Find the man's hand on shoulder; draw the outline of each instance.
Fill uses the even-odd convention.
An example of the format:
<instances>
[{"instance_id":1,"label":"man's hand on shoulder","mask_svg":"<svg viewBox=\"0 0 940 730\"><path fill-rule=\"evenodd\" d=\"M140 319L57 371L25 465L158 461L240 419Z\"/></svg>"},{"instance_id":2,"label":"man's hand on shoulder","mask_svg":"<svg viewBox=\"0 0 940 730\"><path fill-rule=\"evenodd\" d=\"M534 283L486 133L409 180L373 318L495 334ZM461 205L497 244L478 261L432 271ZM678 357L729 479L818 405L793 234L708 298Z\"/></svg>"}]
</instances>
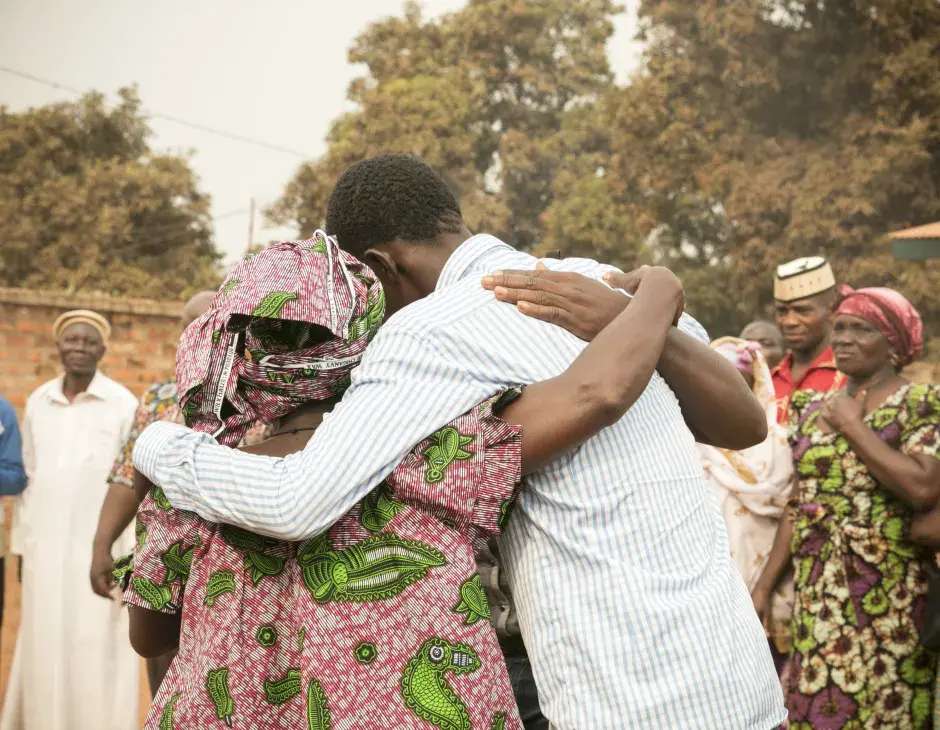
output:
<instances>
[{"instance_id":1,"label":"man's hand on shoulder","mask_svg":"<svg viewBox=\"0 0 940 730\"><path fill-rule=\"evenodd\" d=\"M525 315L560 326L585 341L591 341L629 305L631 299L615 289L621 289L632 297L635 293L646 275L652 274L651 283L674 286L677 292L676 324L684 311L684 293L680 282L670 270L660 267L645 267L629 274L607 273L604 278L608 285L577 273L550 270L540 262L535 270L522 271L516 270L494 272L482 280L483 287L492 291L498 300L513 304Z\"/></svg>"},{"instance_id":2,"label":"man's hand on shoulder","mask_svg":"<svg viewBox=\"0 0 940 730\"><path fill-rule=\"evenodd\" d=\"M607 284L615 289L619 289L631 295L635 295L641 284L648 274L652 274L657 280L662 279L678 282L681 296L673 324L677 326L685 310L685 299L684 290L675 274L665 267L656 267L644 265L639 268L629 272L608 272L602 277Z\"/></svg>"},{"instance_id":3,"label":"man's hand on shoulder","mask_svg":"<svg viewBox=\"0 0 940 730\"><path fill-rule=\"evenodd\" d=\"M762 407L733 366L708 346L706 333L694 322L695 337L678 328L671 329L657 369L678 398L686 423L698 441L727 449L744 449L762 442L767 436L768 426ZM645 266L627 273L609 272L603 276L606 284L576 273L551 271L539 263L535 271L496 271L483 279L483 287L493 291L496 299L516 305L520 311L528 316L558 325L584 340L591 340L623 310L644 283L657 287L676 286L677 303L674 324L678 325L684 314L685 302L681 284L672 272L661 267Z\"/></svg>"}]
</instances>

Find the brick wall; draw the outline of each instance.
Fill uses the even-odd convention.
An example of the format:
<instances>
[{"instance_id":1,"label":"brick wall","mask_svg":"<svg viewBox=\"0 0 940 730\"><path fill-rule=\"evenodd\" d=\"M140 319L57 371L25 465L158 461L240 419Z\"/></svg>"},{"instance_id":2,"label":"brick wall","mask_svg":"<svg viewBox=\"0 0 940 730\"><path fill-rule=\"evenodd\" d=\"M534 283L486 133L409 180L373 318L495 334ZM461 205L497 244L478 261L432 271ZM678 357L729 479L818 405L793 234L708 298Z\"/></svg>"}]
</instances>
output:
<instances>
[{"instance_id":1,"label":"brick wall","mask_svg":"<svg viewBox=\"0 0 940 730\"><path fill-rule=\"evenodd\" d=\"M156 381L172 377L174 372L176 347L180 333L181 303L83 294L0 288L0 395L11 402L21 417L27 396L37 387L62 372L52 334L53 323L60 314L71 309L91 309L103 315L110 321L113 331L108 350L99 367L106 374L138 395Z\"/></svg>"},{"instance_id":2,"label":"brick wall","mask_svg":"<svg viewBox=\"0 0 940 730\"><path fill-rule=\"evenodd\" d=\"M180 333L181 303L81 294L0 288L0 394L13 404L21 418L27 397L37 387L62 372L51 328L57 316L70 309L91 309L105 316L112 325L112 339L99 369L138 395L156 381L173 377L176 348ZM8 675L19 622L20 600L14 560L7 560L5 607L0 657L0 704ZM150 704L145 685L145 674L142 670L141 689L141 724ZM11 506L8 499L0 506L9 521Z\"/></svg>"},{"instance_id":3,"label":"brick wall","mask_svg":"<svg viewBox=\"0 0 940 730\"><path fill-rule=\"evenodd\" d=\"M27 396L36 388L61 372L56 347L52 340L52 325L60 314L71 309L91 309L104 315L112 324L113 332L108 351L100 366L102 371L138 395L153 383L173 376L182 303L91 295L4 288L0 287L0 395L12 403L21 417ZM913 365L905 375L918 382L940 382L940 365L921 362Z\"/></svg>"}]
</instances>

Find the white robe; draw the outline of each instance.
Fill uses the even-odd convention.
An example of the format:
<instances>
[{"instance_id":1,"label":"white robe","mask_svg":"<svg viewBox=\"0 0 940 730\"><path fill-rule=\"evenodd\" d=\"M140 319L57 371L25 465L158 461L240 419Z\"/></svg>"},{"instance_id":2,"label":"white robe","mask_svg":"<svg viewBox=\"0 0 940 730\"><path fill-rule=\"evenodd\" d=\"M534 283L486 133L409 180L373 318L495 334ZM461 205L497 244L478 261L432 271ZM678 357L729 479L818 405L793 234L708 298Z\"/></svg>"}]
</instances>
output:
<instances>
[{"instance_id":1,"label":"white robe","mask_svg":"<svg viewBox=\"0 0 940 730\"><path fill-rule=\"evenodd\" d=\"M727 529L732 557L749 590L753 590L764 571L780 523L794 485L792 457L785 428L777 423L777 408L770 371L761 354L756 352L752 363L754 379L753 393L764 408L769 434L762 443L741 451L735 452L699 444L698 449L709 484L718 501ZM794 600L792 574L780 582L772 597L772 634L778 649L785 654L789 652L789 626ZM740 341L724 337L711 345L716 348L724 343Z\"/></svg>"},{"instance_id":2,"label":"white robe","mask_svg":"<svg viewBox=\"0 0 940 730\"><path fill-rule=\"evenodd\" d=\"M127 389L98 372L87 390L70 404L63 395L61 377L38 388L28 399L23 426L24 463L29 479L28 486L16 505L12 537L12 552L23 555L22 618L0 725L0 730L131 730L138 726L139 660L129 645L127 612L119 602L106 600L92 593L89 577L93 537L106 491L108 474L133 422L137 401ZM116 555L131 551L134 542L131 528L115 544Z\"/></svg>"}]
</instances>

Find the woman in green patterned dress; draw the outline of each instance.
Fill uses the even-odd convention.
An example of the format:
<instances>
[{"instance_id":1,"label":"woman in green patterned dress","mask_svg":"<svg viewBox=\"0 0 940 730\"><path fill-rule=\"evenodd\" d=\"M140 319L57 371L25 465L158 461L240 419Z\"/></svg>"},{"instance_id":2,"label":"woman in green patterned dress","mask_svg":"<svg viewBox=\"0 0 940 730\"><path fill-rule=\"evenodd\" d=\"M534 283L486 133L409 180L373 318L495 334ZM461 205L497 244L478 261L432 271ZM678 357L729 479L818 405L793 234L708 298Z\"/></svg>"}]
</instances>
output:
<instances>
[{"instance_id":1,"label":"woman in green patterned dress","mask_svg":"<svg viewBox=\"0 0 940 730\"><path fill-rule=\"evenodd\" d=\"M794 650L786 690L792 730L920 730L932 728L932 687L938 658L920 644L931 553L909 539L911 518L934 505L940 492L940 387L911 384L898 374L922 349L921 317L905 298L890 289L876 288L851 292L837 309L832 339L837 367L849 377L846 390L828 394L806 392L793 395L791 443L799 482L788 519L781 523L767 569L752 594L759 614L767 616L768 596L792 559L796 580L793 625Z\"/></svg>"},{"instance_id":2,"label":"woman in green patterned dress","mask_svg":"<svg viewBox=\"0 0 940 730\"><path fill-rule=\"evenodd\" d=\"M918 543L928 546L934 550L940 550L940 503L929 512L913 520L910 533L911 539ZM934 688L934 728L940 728L940 666L938 666L938 673ZM937 621L939 617L931 616L931 612L936 610L935 605L928 604L926 619L928 623ZM936 559L940 567L940 553Z\"/></svg>"}]
</instances>

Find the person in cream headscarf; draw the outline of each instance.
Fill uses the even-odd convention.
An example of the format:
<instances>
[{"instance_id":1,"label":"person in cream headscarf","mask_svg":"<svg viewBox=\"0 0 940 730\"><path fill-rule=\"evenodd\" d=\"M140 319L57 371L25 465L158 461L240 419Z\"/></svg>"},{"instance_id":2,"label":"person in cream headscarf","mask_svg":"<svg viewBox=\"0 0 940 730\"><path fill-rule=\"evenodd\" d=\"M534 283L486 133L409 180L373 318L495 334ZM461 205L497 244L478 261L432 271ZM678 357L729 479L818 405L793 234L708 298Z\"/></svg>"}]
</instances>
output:
<instances>
[{"instance_id":1,"label":"person in cream headscarf","mask_svg":"<svg viewBox=\"0 0 940 730\"><path fill-rule=\"evenodd\" d=\"M719 503L727 528L732 557L749 590L753 590L762 574L792 488L792 459L785 428L777 423L777 407L771 375L758 343L728 337L714 341L711 347L735 364L766 411L769 432L763 443L741 451L732 451L699 444L698 448L709 484ZM778 670L782 668L783 658L790 652L790 634L789 625L793 602L793 580L782 581L774 595L772 617L767 628Z\"/></svg>"},{"instance_id":2,"label":"person in cream headscarf","mask_svg":"<svg viewBox=\"0 0 940 730\"><path fill-rule=\"evenodd\" d=\"M88 570L99 509L108 487L107 475L133 423L137 400L128 390L99 371L98 365L105 353L112 328L104 317L87 309L63 313L52 327L64 373L34 390L27 402L22 427L23 459L28 479L27 489L17 498L10 551L23 557L22 619L0 724L0 730L131 730L137 724L139 662L127 641L127 615L119 603L95 596L88 583ZM126 531L119 541L124 552L133 544L133 531Z\"/></svg>"}]
</instances>

